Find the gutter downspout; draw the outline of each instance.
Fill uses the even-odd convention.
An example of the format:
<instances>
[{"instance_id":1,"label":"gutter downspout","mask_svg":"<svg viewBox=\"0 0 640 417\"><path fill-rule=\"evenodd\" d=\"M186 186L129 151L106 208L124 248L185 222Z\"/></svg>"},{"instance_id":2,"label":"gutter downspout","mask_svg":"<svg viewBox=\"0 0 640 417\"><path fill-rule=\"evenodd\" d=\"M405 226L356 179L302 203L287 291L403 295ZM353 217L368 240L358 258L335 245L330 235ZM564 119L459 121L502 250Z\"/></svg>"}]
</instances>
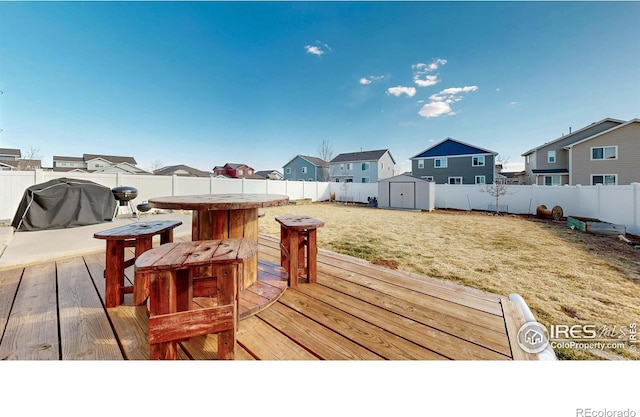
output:
<instances>
[{"instance_id":1,"label":"gutter downspout","mask_svg":"<svg viewBox=\"0 0 640 417\"><path fill-rule=\"evenodd\" d=\"M537 322L537 321L523 298L519 294L513 293L509 295L509 299L519 305L523 313L525 319L527 323L533 322ZM553 349L550 344L547 344L545 348L542 352L538 353L539 360L552 361L558 360Z\"/></svg>"}]
</instances>

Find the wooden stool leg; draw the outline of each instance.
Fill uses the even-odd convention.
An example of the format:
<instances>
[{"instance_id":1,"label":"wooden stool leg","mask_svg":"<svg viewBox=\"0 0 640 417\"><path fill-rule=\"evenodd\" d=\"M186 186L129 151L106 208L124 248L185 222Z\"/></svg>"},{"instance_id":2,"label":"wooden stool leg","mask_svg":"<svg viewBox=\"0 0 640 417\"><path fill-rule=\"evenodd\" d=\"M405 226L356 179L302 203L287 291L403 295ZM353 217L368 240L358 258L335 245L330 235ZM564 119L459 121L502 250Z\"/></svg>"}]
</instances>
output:
<instances>
[{"instance_id":1,"label":"wooden stool leg","mask_svg":"<svg viewBox=\"0 0 640 417\"><path fill-rule=\"evenodd\" d=\"M298 234L295 230L288 230L287 235L288 257L285 268L287 270L289 279L289 286L293 288L297 288L298 280L298 263L299 251L295 249L297 249L299 241Z\"/></svg>"},{"instance_id":2,"label":"wooden stool leg","mask_svg":"<svg viewBox=\"0 0 640 417\"><path fill-rule=\"evenodd\" d=\"M177 312L177 271L167 271L165 272L155 273L151 274L150 281L150 294L151 292L149 307L151 317L154 316ZM155 329L149 328L150 342L150 359L177 359L177 343L174 341L169 341L157 343L153 343L152 337Z\"/></svg>"},{"instance_id":3,"label":"wooden stool leg","mask_svg":"<svg viewBox=\"0 0 640 417\"><path fill-rule=\"evenodd\" d=\"M281 225L281 234L280 238L281 250L281 266L287 270L288 252L289 252L288 243L289 245L288 236L288 232L287 228Z\"/></svg>"},{"instance_id":4,"label":"wooden stool leg","mask_svg":"<svg viewBox=\"0 0 640 417\"><path fill-rule=\"evenodd\" d=\"M216 268L217 274L218 298L221 305L234 304L233 313L233 328L218 333L218 360L233 360L236 352L236 331L238 324L238 299L237 282L238 278L236 265L221 265Z\"/></svg>"},{"instance_id":5,"label":"wooden stool leg","mask_svg":"<svg viewBox=\"0 0 640 417\"><path fill-rule=\"evenodd\" d=\"M308 231L307 250L307 277L309 283L315 283L317 276L317 242L316 229L312 229Z\"/></svg>"},{"instance_id":6,"label":"wooden stool leg","mask_svg":"<svg viewBox=\"0 0 640 417\"><path fill-rule=\"evenodd\" d=\"M160 244L172 243L173 241L174 230L172 229L170 229L160 234Z\"/></svg>"},{"instance_id":7,"label":"wooden stool leg","mask_svg":"<svg viewBox=\"0 0 640 417\"><path fill-rule=\"evenodd\" d=\"M106 255L105 280L105 308L115 307L123 303L124 299L124 295L121 289L124 282L124 245L122 241L118 240L107 240Z\"/></svg>"},{"instance_id":8,"label":"wooden stool leg","mask_svg":"<svg viewBox=\"0 0 640 417\"><path fill-rule=\"evenodd\" d=\"M302 231L298 231L298 258L297 277L304 276L306 275L305 255L306 237L306 232Z\"/></svg>"},{"instance_id":9,"label":"wooden stool leg","mask_svg":"<svg viewBox=\"0 0 640 417\"><path fill-rule=\"evenodd\" d=\"M133 305L142 305L146 300L149 294L149 289L148 274L138 274L134 276L133 295ZM135 258L137 259L140 255L149 250L152 249L152 236L141 238L136 239L135 246Z\"/></svg>"}]
</instances>

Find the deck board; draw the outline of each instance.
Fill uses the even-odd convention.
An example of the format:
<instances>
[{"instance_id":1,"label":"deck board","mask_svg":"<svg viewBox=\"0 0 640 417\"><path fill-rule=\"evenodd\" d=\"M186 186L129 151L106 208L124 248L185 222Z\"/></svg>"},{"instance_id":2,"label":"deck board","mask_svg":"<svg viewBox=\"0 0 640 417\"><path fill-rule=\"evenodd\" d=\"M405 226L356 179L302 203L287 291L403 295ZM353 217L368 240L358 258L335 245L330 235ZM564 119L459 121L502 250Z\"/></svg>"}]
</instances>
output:
<instances>
[{"instance_id":1,"label":"deck board","mask_svg":"<svg viewBox=\"0 0 640 417\"><path fill-rule=\"evenodd\" d=\"M42 264L26 267L20 285L17 289L15 300L5 327L0 345L0 360L6 359L25 360L60 360L59 353L58 326L57 312L55 262L48 262Z\"/></svg>"},{"instance_id":2,"label":"deck board","mask_svg":"<svg viewBox=\"0 0 640 417\"><path fill-rule=\"evenodd\" d=\"M82 258L71 258L57 262L58 288L59 323L62 360L88 360L105 359L112 360L123 359L119 346L104 310L101 300L96 291L84 261Z\"/></svg>"},{"instance_id":3,"label":"deck board","mask_svg":"<svg viewBox=\"0 0 640 417\"><path fill-rule=\"evenodd\" d=\"M302 283L295 289L287 288L282 296L250 317L240 320L236 360L440 360L457 359L468 360L537 359L537 355L524 354L516 345L517 331L524 319L519 307L505 297L426 277L373 265L363 260L321 250L318 259L318 278L315 284ZM107 360L115 359L144 360L149 358L147 306L132 306L132 294L126 294L124 304L114 308L104 309L104 251L0 272L0 359L56 360L84 359ZM284 285L277 237L259 236L259 285L244 292L242 301L247 309L257 306L274 291L281 291ZM178 357L182 359L209 360L217 358L217 335L198 336L179 343ZM133 271L131 267L125 272L129 280Z\"/></svg>"}]
</instances>

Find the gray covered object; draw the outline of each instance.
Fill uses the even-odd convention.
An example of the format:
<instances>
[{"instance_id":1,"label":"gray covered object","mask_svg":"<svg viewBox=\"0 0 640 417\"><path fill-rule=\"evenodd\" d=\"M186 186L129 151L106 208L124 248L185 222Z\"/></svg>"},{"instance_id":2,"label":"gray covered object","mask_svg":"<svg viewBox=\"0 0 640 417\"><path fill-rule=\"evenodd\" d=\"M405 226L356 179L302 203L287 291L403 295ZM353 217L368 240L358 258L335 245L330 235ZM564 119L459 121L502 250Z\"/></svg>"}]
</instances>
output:
<instances>
[{"instance_id":1,"label":"gray covered object","mask_svg":"<svg viewBox=\"0 0 640 417\"><path fill-rule=\"evenodd\" d=\"M113 220L117 203L110 188L85 180L65 178L60 178L32 186L26 189L12 222L12 226L18 231L29 231L70 228L101 223Z\"/></svg>"}]
</instances>

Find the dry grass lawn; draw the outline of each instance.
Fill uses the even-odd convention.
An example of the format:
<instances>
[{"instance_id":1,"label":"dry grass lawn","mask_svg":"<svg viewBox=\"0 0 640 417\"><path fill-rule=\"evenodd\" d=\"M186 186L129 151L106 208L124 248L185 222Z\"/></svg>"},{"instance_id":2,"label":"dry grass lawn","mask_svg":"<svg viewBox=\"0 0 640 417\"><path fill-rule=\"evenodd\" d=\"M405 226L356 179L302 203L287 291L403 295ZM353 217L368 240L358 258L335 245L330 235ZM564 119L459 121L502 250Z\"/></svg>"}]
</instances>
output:
<instances>
[{"instance_id":1,"label":"dry grass lawn","mask_svg":"<svg viewBox=\"0 0 640 417\"><path fill-rule=\"evenodd\" d=\"M523 297L538 320L545 325L595 324L599 328L604 325L618 327L640 322L640 251L611 236L589 234L567 228L564 221L540 220L530 216L494 215L478 212L438 211L424 212L376 209L360 206L326 202L303 205L290 205L265 209L265 217L260 222L260 232L279 237L279 225L273 218L288 214L304 214L323 220L326 226L318 231L318 243L321 248L365 259L372 262L444 280L507 296L517 292ZM640 359L640 354L625 348L603 352L572 349L555 349L560 359L593 359L607 357L607 353L631 359Z\"/></svg>"}]
</instances>

